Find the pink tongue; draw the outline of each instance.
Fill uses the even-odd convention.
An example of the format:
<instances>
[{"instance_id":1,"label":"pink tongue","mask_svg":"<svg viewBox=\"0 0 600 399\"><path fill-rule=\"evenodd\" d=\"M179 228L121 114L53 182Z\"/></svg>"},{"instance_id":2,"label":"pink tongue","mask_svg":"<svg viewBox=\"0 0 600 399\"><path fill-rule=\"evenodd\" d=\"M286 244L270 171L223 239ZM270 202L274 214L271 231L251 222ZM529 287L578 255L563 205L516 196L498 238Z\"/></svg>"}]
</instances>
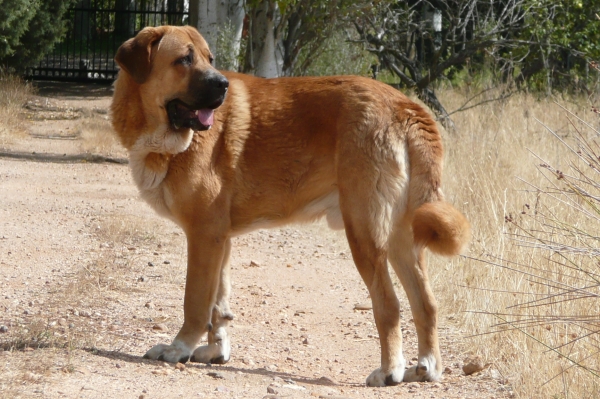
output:
<instances>
[{"instance_id":1,"label":"pink tongue","mask_svg":"<svg viewBox=\"0 0 600 399\"><path fill-rule=\"evenodd\" d=\"M214 119L214 110L210 109L200 109L198 112L198 119L202 125L206 126L210 126L213 125Z\"/></svg>"}]
</instances>

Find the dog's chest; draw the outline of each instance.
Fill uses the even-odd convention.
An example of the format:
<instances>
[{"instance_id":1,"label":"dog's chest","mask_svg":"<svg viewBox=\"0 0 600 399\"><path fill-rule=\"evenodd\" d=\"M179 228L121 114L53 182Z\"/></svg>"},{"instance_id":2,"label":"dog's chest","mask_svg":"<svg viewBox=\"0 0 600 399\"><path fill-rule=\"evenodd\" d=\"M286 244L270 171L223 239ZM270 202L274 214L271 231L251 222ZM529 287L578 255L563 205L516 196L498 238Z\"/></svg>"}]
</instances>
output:
<instances>
[{"instance_id":1,"label":"dog's chest","mask_svg":"<svg viewBox=\"0 0 600 399\"><path fill-rule=\"evenodd\" d=\"M168 188L164 183L168 168L166 165L163 167L156 167L156 165L149 167L145 156L136 156L136 154L130 154L130 166L134 180L140 192L141 197L159 214L166 217L171 217L169 204L170 194Z\"/></svg>"}]
</instances>

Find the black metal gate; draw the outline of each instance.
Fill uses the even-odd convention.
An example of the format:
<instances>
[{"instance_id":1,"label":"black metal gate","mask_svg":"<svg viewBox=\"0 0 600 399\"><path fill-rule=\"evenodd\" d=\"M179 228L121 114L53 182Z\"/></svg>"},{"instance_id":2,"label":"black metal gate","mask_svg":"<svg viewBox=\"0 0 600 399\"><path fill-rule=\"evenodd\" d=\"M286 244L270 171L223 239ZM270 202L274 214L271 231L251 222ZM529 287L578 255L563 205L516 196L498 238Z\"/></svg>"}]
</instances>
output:
<instances>
[{"instance_id":1,"label":"black metal gate","mask_svg":"<svg viewBox=\"0 0 600 399\"><path fill-rule=\"evenodd\" d=\"M67 12L68 30L65 39L56 45L52 52L45 57L37 67L31 68L27 71L27 77L31 79L108 82L112 81L116 78L117 67L113 59L117 49L122 43L146 26L173 25L185 25L188 20L188 0L80 0L77 5Z\"/></svg>"}]
</instances>

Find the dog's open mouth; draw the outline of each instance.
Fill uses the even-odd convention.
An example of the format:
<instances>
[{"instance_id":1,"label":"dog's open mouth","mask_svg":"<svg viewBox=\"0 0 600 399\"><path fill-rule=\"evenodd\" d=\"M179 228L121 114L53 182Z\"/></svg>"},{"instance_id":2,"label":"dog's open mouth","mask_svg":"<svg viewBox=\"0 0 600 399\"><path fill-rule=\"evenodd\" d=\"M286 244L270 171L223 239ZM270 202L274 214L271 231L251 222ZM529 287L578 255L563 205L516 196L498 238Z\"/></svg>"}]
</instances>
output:
<instances>
[{"instance_id":1,"label":"dog's open mouth","mask_svg":"<svg viewBox=\"0 0 600 399\"><path fill-rule=\"evenodd\" d=\"M214 108L210 108L194 109L178 99L176 99L167 103L167 113L172 127L176 130L182 128L190 128L195 131L207 130L214 124Z\"/></svg>"}]
</instances>

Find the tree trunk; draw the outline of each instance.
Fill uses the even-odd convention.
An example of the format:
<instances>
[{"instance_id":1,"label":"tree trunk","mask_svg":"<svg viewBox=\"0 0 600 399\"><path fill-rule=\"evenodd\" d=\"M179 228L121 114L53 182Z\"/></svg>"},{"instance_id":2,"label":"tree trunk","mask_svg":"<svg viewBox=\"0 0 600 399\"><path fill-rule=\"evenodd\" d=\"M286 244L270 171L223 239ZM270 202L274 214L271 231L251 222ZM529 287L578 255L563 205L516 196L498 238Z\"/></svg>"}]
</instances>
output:
<instances>
[{"instance_id":1,"label":"tree trunk","mask_svg":"<svg viewBox=\"0 0 600 399\"><path fill-rule=\"evenodd\" d=\"M273 1L266 0L262 1L250 10L251 15L250 38L247 49L246 60L244 71L258 76L270 78L280 76L282 58L279 54L278 50L280 38L275 37L275 18L277 15L277 4Z\"/></svg>"},{"instance_id":2,"label":"tree trunk","mask_svg":"<svg viewBox=\"0 0 600 399\"><path fill-rule=\"evenodd\" d=\"M446 130L450 133L456 133L456 127L454 123L432 89L428 87L421 89L415 86L415 91L418 98L426 104L434 113L439 121Z\"/></svg>"},{"instance_id":3,"label":"tree trunk","mask_svg":"<svg viewBox=\"0 0 600 399\"><path fill-rule=\"evenodd\" d=\"M191 0L189 5L190 19L190 25L196 27L206 40L215 58L215 65L218 67L227 67L234 70L238 70L237 60L240 48L244 18L245 14L244 7L244 0ZM227 36L225 39L231 42L222 49L218 48L218 39L220 30L225 30ZM219 62L219 58L227 58L229 62L223 63ZM223 51L231 52L231 54L224 54Z\"/></svg>"},{"instance_id":4,"label":"tree trunk","mask_svg":"<svg viewBox=\"0 0 600 399\"><path fill-rule=\"evenodd\" d=\"M245 15L244 0L222 0L219 4L217 11L217 20L219 28L225 31L225 35L221 35L221 39L228 42L226 46L218 51L219 55L228 60L220 62L218 56L216 66L219 68L225 68L237 71L239 68L239 62L238 58L240 51L244 20ZM229 54L222 54L226 52Z\"/></svg>"},{"instance_id":5,"label":"tree trunk","mask_svg":"<svg viewBox=\"0 0 600 399\"><path fill-rule=\"evenodd\" d=\"M213 54L216 54L217 47L218 27L217 14L218 0L191 0L189 4L190 25L197 28L207 42L210 49Z\"/></svg>"}]
</instances>

